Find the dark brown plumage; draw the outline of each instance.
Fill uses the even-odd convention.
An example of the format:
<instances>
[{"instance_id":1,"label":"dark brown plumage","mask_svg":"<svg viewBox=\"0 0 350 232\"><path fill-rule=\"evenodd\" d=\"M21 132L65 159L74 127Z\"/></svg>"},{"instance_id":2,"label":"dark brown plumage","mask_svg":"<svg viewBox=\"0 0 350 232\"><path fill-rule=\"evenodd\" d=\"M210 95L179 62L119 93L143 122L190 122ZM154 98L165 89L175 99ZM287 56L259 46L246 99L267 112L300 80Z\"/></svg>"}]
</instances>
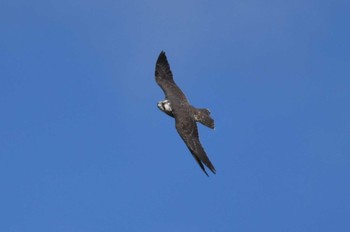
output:
<instances>
[{"instance_id":1,"label":"dark brown plumage","mask_svg":"<svg viewBox=\"0 0 350 232\"><path fill-rule=\"evenodd\" d=\"M214 121L210 116L210 111L207 109L198 109L190 105L186 97L179 87L174 82L172 73L164 51L162 51L157 59L155 73L156 81L163 91L165 95L165 100L158 103L158 108L170 116L175 118L175 126L179 134L187 146L193 156L203 171L208 175L204 167L204 165L210 169L214 174L217 172L209 159L199 140L198 128L196 122L199 122L213 129L214 127Z\"/></svg>"}]
</instances>

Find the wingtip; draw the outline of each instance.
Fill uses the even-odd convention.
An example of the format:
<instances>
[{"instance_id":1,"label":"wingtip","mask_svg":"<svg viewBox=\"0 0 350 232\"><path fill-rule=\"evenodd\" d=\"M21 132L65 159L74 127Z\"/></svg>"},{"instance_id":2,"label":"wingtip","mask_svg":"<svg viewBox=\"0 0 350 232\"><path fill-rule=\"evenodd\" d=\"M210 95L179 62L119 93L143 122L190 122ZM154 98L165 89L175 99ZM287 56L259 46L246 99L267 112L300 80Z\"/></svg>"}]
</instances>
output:
<instances>
[{"instance_id":1,"label":"wingtip","mask_svg":"<svg viewBox=\"0 0 350 232\"><path fill-rule=\"evenodd\" d=\"M206 176L210 177L209 176L204 166L205 165L213 174L216 174L216 170L215 168L211 163L209 164L204 163L204 165L203 165L202 161L198 161L200 162L199 164L201 168L206 175Z\"/></svg>"},{"instance_id":2,"label":"wingtip","mask_svg":"<svg viewBox=\"0 0 350 232\"><path fill-rule=\"evenodd\" d=\"M209 168L209 169L212 173L216 175L216 172L215 168L211 169L213 168ZM203 170L207 177L210 177L204 168Z\"/></svg>"},{"instance_id":3,"label":"wingtip","mask_svg":"<svg viewBox=\"0 0 350 232\"><path fill-rule=\"evenodd\" d=\"M166 57L166 54L164 50L162 50L159 55L159 59L161 57Z\"/></svg>"},{"instance_id":4,"label":"wingtip","mask_svg":"<svg viewBox=\"0 0 350 232\"><path fill-rule=\"evenodd\" d=\"M167 58L165 52L165 51L162 50L159 55L156 63L159 64L163 64L163 63L167 64L168 63Z\"/></svg>"},{"instance_id":5,"label":"wingtip","mask_svg":"<svg viewBox=\"0 0 350 232\"><path fill-rule=\"evenodd\" d=\"M214 166L211 164L210 165L206 164L206 165L210 171L214 174L216 174L216 170Z\"/></svg>"},{"instance_id":6,"label":"wingtip","mask_svg":"<svg viewBox=\"0 0 350 232\"><path fill-rule=\"evenodd\" d=\"M174 82L172 75L172 74L169 63L166 56L164 51L162 50L156 62L155 72L156 80L156 81L159 85L161 81L169 81Z\"/></svg>"}]
</instances>

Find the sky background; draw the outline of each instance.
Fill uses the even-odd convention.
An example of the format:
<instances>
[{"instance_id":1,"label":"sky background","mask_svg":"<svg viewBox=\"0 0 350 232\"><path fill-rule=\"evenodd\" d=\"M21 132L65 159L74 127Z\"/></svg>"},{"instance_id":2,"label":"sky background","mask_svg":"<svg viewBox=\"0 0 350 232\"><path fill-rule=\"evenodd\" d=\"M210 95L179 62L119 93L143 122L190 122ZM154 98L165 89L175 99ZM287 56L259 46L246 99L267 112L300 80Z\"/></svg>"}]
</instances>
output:
<instances>
[{"instance_id":1,"label":"sky background","mask_svg":"<svg viewBox=\"0 0 350 232\"><path fill-rule=\"evenodd\" d=\"M350 232L350 29L350 1L286 0L189 1L185 0L103 1L77 0L47 1L1 0L0 6L0 232L35 232L184 231L205 231L332 232ZM199 125L201 141L218 173L207 178L194 160L174 128L174 120L158 110L155 104L164 97L154 78L155 62L161 50L165 50L176 81L195 107L209 107L216 122L215 131Z\"/></svg>"}]
</instances>

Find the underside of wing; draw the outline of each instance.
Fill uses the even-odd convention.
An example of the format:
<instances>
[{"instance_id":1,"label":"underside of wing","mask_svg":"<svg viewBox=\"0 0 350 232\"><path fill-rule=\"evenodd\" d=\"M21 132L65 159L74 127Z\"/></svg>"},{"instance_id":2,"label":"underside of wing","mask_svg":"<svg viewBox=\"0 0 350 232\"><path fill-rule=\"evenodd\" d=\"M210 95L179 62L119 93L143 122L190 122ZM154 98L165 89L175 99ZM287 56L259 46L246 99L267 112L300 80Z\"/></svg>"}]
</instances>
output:
<instances>
[{"instance_id":1,"label":"underside of wing","mask_svg":"<svg viewBox=\"0 0 350 232\"><path fill-rule=\"evenodd\" d=\"M164 51L162 51L159 56L157 60L156 65L155 74L157 83L164 81L169 81L173 82L173 75L171 71L170 66L167 60L167 58Z\"/></svg>"},{"instance_id":2,"label":"underside of wing","mask_svg":"<svg viewBox=\"0 0 350 232\"><path fill-rule=\"evenodd\" d=\"M201 168L205 173L207 175L208 175L206 171L205 170L204 165L207 167L215 174L216 172L215 168L209 159L205 151L200 142L198 133L198 129L195 121L192 117L184 112L179 111L174 113L174 114L176 121L176 128L179 134L187 146L193 156Z\"/></svg>"},{"instance_id":3,"label":"underside of wing","mask_svg":"<svg viewBox=\"0 0 350 232\"><path fill-rule=\"evenodd\" d=\"M167 95L168 92L171 91L171 86L176 86L176 85L173 79L173 75L168 62L164 51L162 51L159 56L156 63L155 74L157 84L161 87L165 94Z\"/></svg>"},{"instance_id":4,"label":"underside of wing","mask_svg":"<svg viewBox=\"0 0 350 232\"><path fill-rule=\"evenodd\" d=\"M156 63L155 72L155 78L157 83L162 89L167 98L171 98L175 97L179 99L186 99L186 98L183 93L174 81L172 72L166 56L164 51L162 51L159 56Z\"/></svg>"}]
</instances>

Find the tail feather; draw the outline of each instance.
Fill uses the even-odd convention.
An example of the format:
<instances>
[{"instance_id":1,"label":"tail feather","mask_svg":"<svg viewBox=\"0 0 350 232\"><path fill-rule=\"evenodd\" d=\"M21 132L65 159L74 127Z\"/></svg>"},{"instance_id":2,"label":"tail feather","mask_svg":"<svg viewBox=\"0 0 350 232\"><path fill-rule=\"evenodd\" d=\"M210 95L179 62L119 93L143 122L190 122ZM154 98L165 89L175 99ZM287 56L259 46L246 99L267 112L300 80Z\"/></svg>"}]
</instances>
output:
<instances>
[{"instance_id":1,"label":"tail feather","mask_svg":"<svg viewBox=\"0 0 350 232\"><path fill-rule=\"evenodd\" d=\"M210 115L210 111L208 109L204 108L198 108L196 109L195 110L195 117L196 121L197 121L206 126L212 129L214 129L215 126L214 119L212 119Z\"/></svg>"}]
</instances>

